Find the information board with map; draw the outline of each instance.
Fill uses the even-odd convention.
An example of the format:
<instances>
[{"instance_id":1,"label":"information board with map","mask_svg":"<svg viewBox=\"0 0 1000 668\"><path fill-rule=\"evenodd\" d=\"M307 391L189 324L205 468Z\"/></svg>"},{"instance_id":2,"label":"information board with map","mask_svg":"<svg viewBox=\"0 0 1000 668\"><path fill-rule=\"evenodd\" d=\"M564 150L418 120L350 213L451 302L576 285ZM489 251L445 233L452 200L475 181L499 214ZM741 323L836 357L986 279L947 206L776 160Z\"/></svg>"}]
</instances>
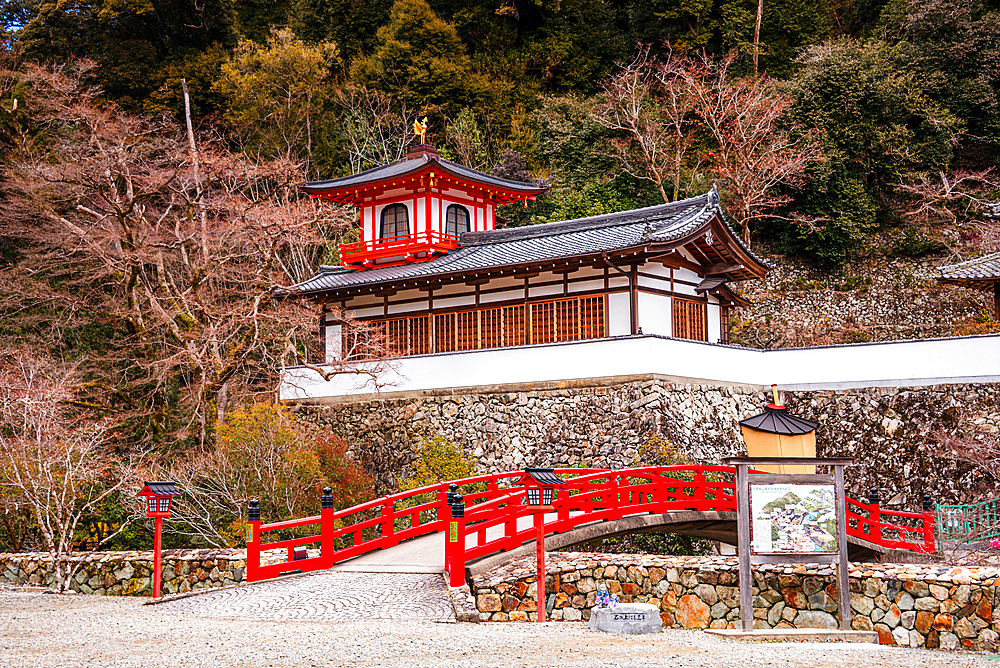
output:
<instances>
[{"instance_id":1,"label":"information board with map","mask_svg":"<svg viewBox=\"0 0 1000 668\"><path fill-rule=\"evenodd\" d=\"M778 484L750 483L751 537L751 554L786 554L837 553L836 486L831 484Z\"/></svg>"}]
</instances>

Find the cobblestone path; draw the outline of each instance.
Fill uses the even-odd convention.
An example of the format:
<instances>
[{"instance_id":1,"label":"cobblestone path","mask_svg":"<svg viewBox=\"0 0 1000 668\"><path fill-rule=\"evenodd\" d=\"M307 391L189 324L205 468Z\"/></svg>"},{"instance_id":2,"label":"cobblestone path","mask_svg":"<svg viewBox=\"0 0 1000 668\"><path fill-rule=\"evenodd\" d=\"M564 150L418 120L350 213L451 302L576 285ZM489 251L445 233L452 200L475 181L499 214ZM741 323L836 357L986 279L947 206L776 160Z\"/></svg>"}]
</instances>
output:
<instances>
[{"instance_id":1,"label":"cobblestone path","mask_svg":"<svg viewBox=\"0 0 1000 668\"><path fill-rule=\"evenodd\" d=\"M156 605L165 612L183 612L207 617L275 621L358 621L364 619L409 621L456 622L456 617L446 585L441 575L385 573L332 572L327 571L274 581L264 582L213 592Z\"/></svg>"}]
</instances>

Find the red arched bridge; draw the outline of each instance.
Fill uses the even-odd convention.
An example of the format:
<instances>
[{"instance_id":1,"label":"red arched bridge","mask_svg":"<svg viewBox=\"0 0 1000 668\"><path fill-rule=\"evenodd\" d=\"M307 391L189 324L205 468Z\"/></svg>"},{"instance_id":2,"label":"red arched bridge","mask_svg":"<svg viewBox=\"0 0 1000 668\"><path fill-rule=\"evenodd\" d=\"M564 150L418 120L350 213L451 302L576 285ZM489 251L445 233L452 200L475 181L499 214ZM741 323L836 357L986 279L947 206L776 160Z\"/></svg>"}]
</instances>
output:
<instances>
[{"instance_id":1,"label":"red arched bridge","mask_svg":"<svg viewBox=\"0 0 1000 668\"><path fill-rule=\"evenodd\" d=\"M323 496L321 515L261 525L258 509L251 507L247 551L247 581L253 582L292 572L325 569L370 552L392 548L404 541L439 532L449 532L443 560L453 586L464 584L467 565L503 558L533 541L536 533L532 523L534 512L527 503L522 471L511 471L448 481L375 499L343 510L334 510L332 496ZM564 481L544 519L547 549L556 549L607 536L644 531L674 532L736 543L735 467L719 466L650 466L618 470L575 468L554 469ZM935 552L933 512L891 511L847 497L849 555L854 560L869 559L873 554L900 550L922 553ZM449 485L464 497L465 517L453 523L449 497ZM261 564L261 554L267 550L272 558L277 555L277 563ZM319 546L319 556L305 557L307 545ZM280 539L262 543L265 535Z\"/></svg>"}]
</instances>

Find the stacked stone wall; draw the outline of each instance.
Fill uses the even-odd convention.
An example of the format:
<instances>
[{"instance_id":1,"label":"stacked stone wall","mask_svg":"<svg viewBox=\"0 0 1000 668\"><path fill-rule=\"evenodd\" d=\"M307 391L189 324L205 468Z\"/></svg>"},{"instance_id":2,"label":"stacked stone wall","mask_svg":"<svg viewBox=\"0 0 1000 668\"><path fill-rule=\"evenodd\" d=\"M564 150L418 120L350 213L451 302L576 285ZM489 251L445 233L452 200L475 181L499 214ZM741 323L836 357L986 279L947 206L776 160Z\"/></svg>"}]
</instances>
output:
<instances>
[{"instance_id":1,"label":"stacked stone wall","mask_svg":"<svg viewBox=\"0 0 1000 668\"><path fill-rule=\"evenodd\" d=\"M856 563L850 566L851 628L877 632L881 643L911 647L997 651L1000 634L1000 569ZM651 603L659 608L665 628L741 628L737 559L720 557L668 557L575 553L547 553L546 595L548 620L588 621L599 588L602 584L622 602ZM755 566L753 596L755 628L838 628L837 588L832 566ZM472 587L481 621L530 621L536 618L536 585L534 557L524 557L474 577Z\"/></svg>"},{"instance_id":2,"label":"stacked stone wall","mask_svg":"<svg viewBox=\"0 0 1000 668\"><path fill-rule=\"evenodd\" d=\"M602 385L506 392L498 391L298 406L299 417L334 431L348 441L353 455L375 473L383 491L393 490L399 478L409 474L420 439L440 434L458 444L480 473L518 469L527 466L589 466L619 468L642 464L641 446L655 436L670 441L690 462L717 463L725 457L746 454L738 421L760 412L769 398L756 388L678 384L660 378ZM854 457L857 464L847 468L848 491L854 496L867 498L869 487L877 486L892 509L916 510L924 493L940 504L982 500L989 480L972 467L941 455L935 436L992 437L1000 430L1000 394L997 383L903 388L873 388L785 393L784 400L794 414L818 421L817 450L821 457Z\"/></svg>"},{"instance_id":3,"label":"stacked stone wall","mask_svg":"<svg viewBox=\"0 0 1000 668\"><path fill-rule=\"evenodd\" d=\"M153 552L100 552L85 554L75 554L70 557L71 564L80 566L70 584L70 589L79 593L105 595L147 596L151 594L151 576L153 568ZM161 580L164 593L183 593L194 590L226 586L245 582L246 556L243 550L163 550ZM0 573L5 581L13 584L51 587L54 583L52 558L47 554L37 553L0 554Z\"/></svg>"}]
</instances>

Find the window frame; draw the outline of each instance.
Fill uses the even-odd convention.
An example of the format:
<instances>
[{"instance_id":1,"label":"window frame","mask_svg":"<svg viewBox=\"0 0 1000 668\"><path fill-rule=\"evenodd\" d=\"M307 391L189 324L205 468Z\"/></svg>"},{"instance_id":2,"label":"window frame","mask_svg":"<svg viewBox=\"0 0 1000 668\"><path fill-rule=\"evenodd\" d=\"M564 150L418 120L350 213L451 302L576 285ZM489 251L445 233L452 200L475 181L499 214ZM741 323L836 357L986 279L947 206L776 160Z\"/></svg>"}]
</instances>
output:
<instances>
[{"instance_id":1,"label":"window frame","mask_svg":"<svg viewBox=\"0 0 1000 668\"><path fill-rule=\"evenodd\" d=\"M471 214L468 208L460 204L454 203L449 203L445 213L445 218L444 233L449 236L456 237L460 237L463 233L471 231L472 225L472 219ZM457 212L464 212L465 216L465 229L457 232L453 234L449 229L451 224L450 215L453 210ZM457 214L456 216L456 227L457 225Z\"/></svg>"},{"instance_id":2,"label":"window frame","mask_svg":"<svg viewBox=\"0 0 1000 668\"><path fill-rule=\"evenodd\" d=\"M378 241L388 241L402 238L410 235L410 230L409 209L406 204L397 202L384 206L380 213L379 232ZM395 212L400 210L403 210L405 231L401 233L398 232L399 223L398 219L393 221L393 226L397 233L389 235L385 234L390 210Z\"/></svg>"}]
</instances>

